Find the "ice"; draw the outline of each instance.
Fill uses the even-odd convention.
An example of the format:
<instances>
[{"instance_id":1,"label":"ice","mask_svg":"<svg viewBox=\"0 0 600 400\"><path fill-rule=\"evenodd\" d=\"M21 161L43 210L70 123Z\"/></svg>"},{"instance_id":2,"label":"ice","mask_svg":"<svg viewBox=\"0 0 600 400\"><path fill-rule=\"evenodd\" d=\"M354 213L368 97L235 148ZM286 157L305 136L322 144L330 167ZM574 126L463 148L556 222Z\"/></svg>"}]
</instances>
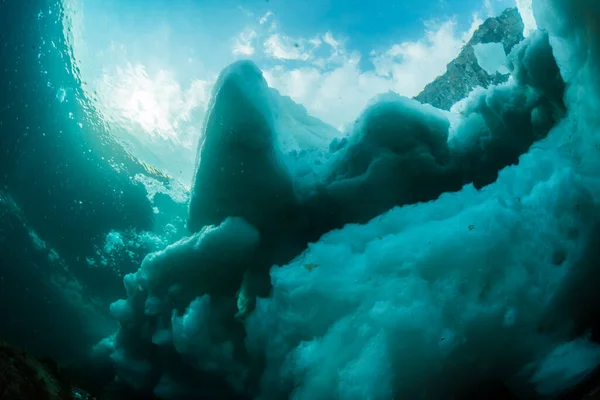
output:
<instances>
[{"instance_id":1,"label":"ice","mask_svg":"<svg viewBox=\"0 0 600 400\"><path fill-rule=\"evenodd\" d=\"M206 395L223 386L258 399L437 399L457 397L487 381L502 381L516 393L556 394L584 378L597 365L599 348L583 334L600 311L596 270L598 230L598 147L593 132L600 128L598 112L600 52L597 18L600 8L585 0L569 1L535 1L537 22L548 31L534 31L506 57L512 77L507 83L473 92L452 115L389 92L374 99L350 130L327 143L334 132L313 121L320 128L311 132L309 117L272 94L258 68L250 62L237 62L223 71L215 88L199 149L188 224L193 235L147 257L137 272L124 278L128 298L114 304L111 311L122 322L111 352L120 377L165 399L189 393ZM288 122L282 109L303 127L282 133ZM148 365L152 366L153 380L148 380ZM589 19L574 18L589 13Z\"/></svg>"},{"instance_id":2,"label":"ice","mask_svg":"<svg viewBox=\"0 0 600 400\"><path fill-rule=\"evenodd\" d=\"M285 212L292 207L296 201L289 172L284 168L283 159L275 137L276 133L273 128L274 118L271 109L270 93L260 71L254 64L242 61L229 66L220 76L210 105L205 127L198 154L197 168L191 197L189 227L191 231L197 231L203 226L220 223L229 216L243 217L250 223L260 228L285 219Z\"/></svg>"},{"instance_id":3,"label":"ice","mask_svg":"<svg viewBox=\"0 0 600 400\"><path fill-rule=\"evenodd\" d=\"M600 364L600 347L592 344L585 338L581 338L559 346L550 353L540 364L532 379L536 386L538 393L545 395L550 395L563 392L582 381L594 368Z\"/></svg>"}]
</instances>

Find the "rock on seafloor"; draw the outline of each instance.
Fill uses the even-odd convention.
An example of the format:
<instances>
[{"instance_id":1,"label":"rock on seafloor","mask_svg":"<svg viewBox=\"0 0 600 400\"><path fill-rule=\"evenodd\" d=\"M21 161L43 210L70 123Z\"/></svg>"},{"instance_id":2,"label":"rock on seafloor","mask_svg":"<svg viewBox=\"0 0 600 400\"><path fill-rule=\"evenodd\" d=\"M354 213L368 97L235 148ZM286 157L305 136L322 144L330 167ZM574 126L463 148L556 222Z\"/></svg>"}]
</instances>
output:
<instances>
[{"instance_id":1,"label":"rock on seafloor","mask_svg":"<svg viewBox=\"0 0 600 400\"><path fill-rule=\"evenodd\" d=\"M95 399L89 393L77 387L72 386L61 374L56 364L49 360L42 361L32 356L23 350L0 341L0 400L78 400Z\"/></svg>"}]
</instances>

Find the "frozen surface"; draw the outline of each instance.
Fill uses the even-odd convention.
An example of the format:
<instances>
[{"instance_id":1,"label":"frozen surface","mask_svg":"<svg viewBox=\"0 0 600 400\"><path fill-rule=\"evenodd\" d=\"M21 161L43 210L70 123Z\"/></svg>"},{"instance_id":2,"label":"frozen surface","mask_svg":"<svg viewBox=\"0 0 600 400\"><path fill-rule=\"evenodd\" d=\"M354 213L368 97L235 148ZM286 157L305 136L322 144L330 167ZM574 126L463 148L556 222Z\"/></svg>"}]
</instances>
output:
<instances>
[{"instance_id":1,"label":"frozen surface","mask_svg":"<svg viewBox=\"0 0 600 400\"><path fill-rule=\"evenodd\" d=\"M599 350L583 333L600 310L595 288L600 190L597 177L600 167L595 132L600 126L598 115L600 80L594 72L600 65L600 31L592 16L600 17L600 8L588 0L534 2L538 21L549 33L534 32L506 58L512 77L506 84L473 92L454 116L391 93L375 98L346 135L326 145L330 130L281 132L288 126L280 114L299 115L272 95L257 67L247 61L233 64L222 72L214 92L199 149L188 224L193 235L146 257L138 271L123 278L128 296L111 307L122 328L99 347L112 354L120 377L134 386L168 399L185 398L189 393L211 395L224 388L260 399L443 399L460 395L487 380L502 380L517 393L554 394L580 381L599 363ZM589 19L576 19L587 12Z\"/></svg>"}]
</instances>

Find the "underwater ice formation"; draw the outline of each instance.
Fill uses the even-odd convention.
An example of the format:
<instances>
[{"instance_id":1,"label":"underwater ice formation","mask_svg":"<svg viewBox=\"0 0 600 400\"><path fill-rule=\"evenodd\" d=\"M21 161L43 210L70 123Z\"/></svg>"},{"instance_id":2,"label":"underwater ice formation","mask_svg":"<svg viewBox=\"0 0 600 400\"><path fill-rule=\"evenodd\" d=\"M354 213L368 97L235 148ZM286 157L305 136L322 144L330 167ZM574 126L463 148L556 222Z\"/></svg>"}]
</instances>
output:
<instances>
[{"instance_id":1,"label":"underwater ice formation","mask_svg":"<svg viewBox=\"0 0 600 400\"><path fill-rule=\"evenodd\" d=\"M549 31L533 33L509 54L510 82L475 92L459 106L460 117L449 120L449 114L389 93L376 99L359 118L348 136L323 146L292 150L276 128L272 96L259 70L249 62L236 63L224 70L216 86L200 146L188 224L194 235L147 257L138 272L125 277L128 298L112 304L111 311L122 328L97 349L110 352L121 380L166 399L218 392L217 383L238 393L262 399L372 399L457 397L489 378L504 381L517 393L552 395L580 381L600 360L600 348L588 341L583 332L598 312L599 299L588 289L598 277L593 268L596 247L599 156L594 131L600 127L597 111L600 81L593 72L599 67L599 33L592 17L600 17L600 7L584 0L534 2L540 16L538 24Z\"/></svg>"}]
</instances>

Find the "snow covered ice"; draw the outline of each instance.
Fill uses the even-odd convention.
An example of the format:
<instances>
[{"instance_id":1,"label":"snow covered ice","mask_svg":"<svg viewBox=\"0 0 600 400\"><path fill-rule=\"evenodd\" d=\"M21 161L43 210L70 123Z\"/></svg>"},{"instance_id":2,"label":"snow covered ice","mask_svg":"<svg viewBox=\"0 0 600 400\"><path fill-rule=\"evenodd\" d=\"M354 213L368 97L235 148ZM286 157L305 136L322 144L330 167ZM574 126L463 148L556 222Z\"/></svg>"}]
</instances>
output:
<instances>
[{"instance_id":1,"label":"snow covered ice","mask_svg":"<svg viewBox=\"0 0 600 400\"><path fill-rule=\"evenodd\" d=\"M347 133L331 140L336 130L312 119L313 129L304 128L308 117L269 88L256 65L241 61L223 70L214 91L199 146L188 223L193 235L147 257L137 272L124 278L128 296L110 308L121 329L97 348L111 353L121 379L168 400L223 389L261 399L445 399L459 397L484 380L501 380L520 396L555 395L580 381L600 363L600 349L586 337L600 304L595 289L600 191L597 131L600 126L600 24L600 4L591 0L539 0L532 3L539 28L507 55L506 67L513 77L505 84L475 91L457 107L461 114L450 114L391 93L375 98Z\"/></svg>"}]
</instances>

